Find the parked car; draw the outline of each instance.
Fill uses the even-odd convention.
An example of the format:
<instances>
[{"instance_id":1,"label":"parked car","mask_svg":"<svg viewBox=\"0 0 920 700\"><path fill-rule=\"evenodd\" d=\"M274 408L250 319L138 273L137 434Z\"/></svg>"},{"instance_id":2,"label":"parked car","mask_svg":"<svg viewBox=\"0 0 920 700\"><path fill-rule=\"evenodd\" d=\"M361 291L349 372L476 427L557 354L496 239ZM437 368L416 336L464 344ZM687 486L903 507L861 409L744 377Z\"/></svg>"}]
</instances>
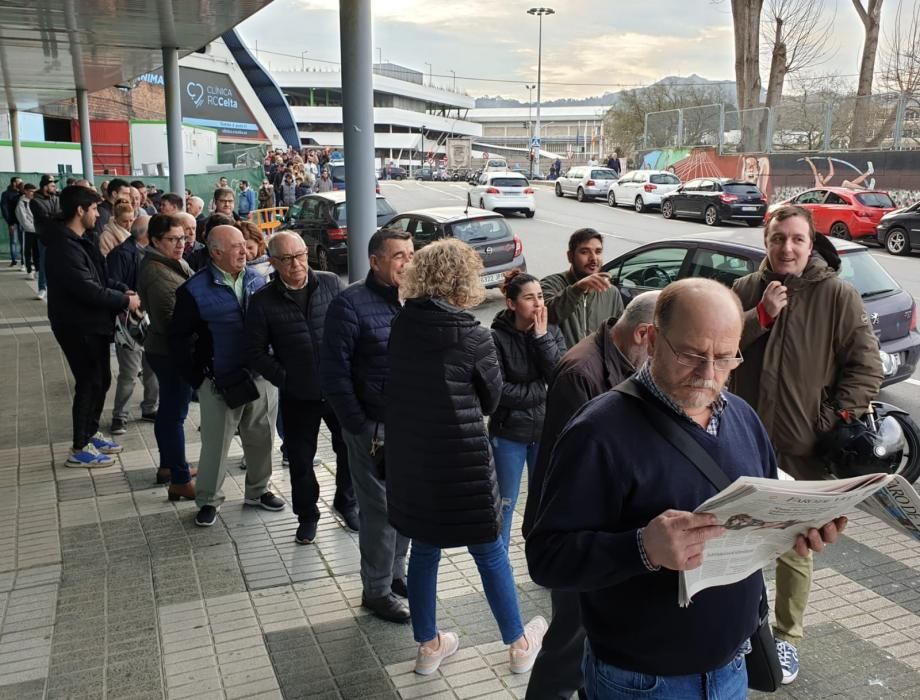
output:
<instances>
[{"instance_id":1,"label":"parked car","mask_svg":"<svg viewBox=\"0 0 920 700\"><path fill-rule=\"evenodd\" d=\"M309 250L309 265L319 270L342 269L347 268L347 224L346 191L334 191L325 193L315 193L299 198L288 210L283 224L275 231L286 230L295 232L302 236ZM378 226L393 216L396 212L383 196L376 196L376 210Z\"/></svg>"},{"instance_id":2,"label":"parked car","mask_svg":"<svg viewBox=\"0 0 920 700\"><path fill-rule=\"evenodd\" d=\"M415 180L420 181L430 181L434 179L434 173L433 169L429 166L423 166L416 169L414 176Z\"/></svg>"},{"instance_id":3,"label":"parked car","mask_svg":"<svg viewBox=\"0 0 920 700\"><path fill-rule=\"evenodd\" d=\"M714 279L730 286L735 280L756 270L766 255L761 231L733 228L683 236L676 239L659 241L641 246L605 264L603 270L610 273L612 282L618 287L626 303L642 292L661 289L673 281L689 277L704 277ZM885 374L883 386L906 380L912 375L920 358L920 333L918 329L917 308L912 296L891 277L863 245L829 237L841 258L840 278L852 284L861 295L881 348L880 353Z\"/></svg>"},{"instance_id":4,"label":"parked car","mask_svg":"<svg viewBox=\"0 0 920 700\"><path fill-rule=\"evenodd\" d=\"M762 225L767 206L767 198L758 188L756 184L727 178L697 178L682 184L674 191L663 196L661 200L661 213L665 219L686 218L696 218L703 219L707 225L715 226L724 221L735 221L744 222L753 227Z\"/></svg>"},{"instance_id":5,"label":"parked car","mask_svg":"<svg viewBox=\"0 0 920 700\"><path fill-rule=\"evenodd\" d=\"M608 168L597 166L574 166L556 179L555 190L556 196L561 197L565 195L574 195L578 201L582 202L600 197L606 197L610 186L617 180L616 172Z\"/></svg>"},{"instance_id":6,"label":"parked car","mask_svg":"<svg viewBox=\"0 0 920 700\"><path fill-rule=\"evenodd\" d=\"M391 166L384 166L379 172L379 178L382 179L403 180L409 175L406 169L400 166L393 165ZM387 178L387 172L389 169L389 178Z\"/></svg>"},{"instance_id":7,"label":"parked car","mask_svg":"<svg viewBox=\"0 0 920 700\"><path fill-rule=\"evenodd\" d=\"M650 208L660 206L662 196L674 191L680 186L681 182L677 176L669 171L657 170L633 170L625 173L609 187L607 194L608 205L612 207L621 206L633 206L637 212L641 213Z\"/></svg>"},{"instance_id":8,"label":"parked car","mask_svg":"<svg viewBox=\"0 0 920 700\"><path fill-rule=\"evenodd\" d=\"M879 244L883 245L889 253L896 255L907 255L914 250L920 250L920 201L911 206L893 211L882 216L876 228L876 233Z\"/></svg>"},{"instance_id":9,"label":"parked car","mask_svg":"<svg viewBox=\"0 0 920 700\"><path fill-rule=\"evenodd\" d=\"M483 163L483 171L488 172L492 171L495 172L507 172L509 168L507 160L501 157L491 156Z\"/></svg>"},{"instance_id":10,"label":"parked car","mask_svg":"<svg viewBox=\"0 0 920 700\"><path fill-rule=\"evenodd\" d=\"M884 215L895 210L895 206L887 192L868 190L861 191L840 187L823 187L807 190L782 202L770 206L765 217L765 224L769 222L771 214L780 207L791 204L798 205L810 210L814 219L816 231L834 237L849 240L867 237L875 239L877 226Z\"/></svg>"},{"instance_id":11,"label":"parked car","mask_svg":"<svg viewBox=\"0 0 920 700\"><path fill-rule=\"evenodd\" d=\"M440 207L403 212L391 218L383 225L400 229L412 234L416 250L443 237L454 237L471 245L482 258L484 268L480 278L486 287L495 287L502 283L505 272L517 268L526 271L526 263L520 238L512 232L510 226L500 214L477 208L451 207Z\"/></svg>"},{"instance_id":12,"label":"parked car","mask_svg":"<svg viewBox=\"0 0 920 700\"><path fill-rule=\"evenodd\" d=\"M331 161L324 167L329 170L333 185L333 191L346 191L346 173L344 161ZM380 189L379 180L375 179L375 192L380 195Z\"/></svg>"},{"instance_id":13,"label":"parked car","mask_svg":"<svg viewBox=\"0 0 920 700\"><path fill-rule=\"evenodd\" d=\"M518 212L523 213L526 217L531 218L535 215L535 200L534 191L531 187L526 177L513 172L486 172L481 175L478 182L472 186L467 196L468 207L478 203L478 208L495 211L501 211L505 213Z\"/></svg>"}]
</instances>

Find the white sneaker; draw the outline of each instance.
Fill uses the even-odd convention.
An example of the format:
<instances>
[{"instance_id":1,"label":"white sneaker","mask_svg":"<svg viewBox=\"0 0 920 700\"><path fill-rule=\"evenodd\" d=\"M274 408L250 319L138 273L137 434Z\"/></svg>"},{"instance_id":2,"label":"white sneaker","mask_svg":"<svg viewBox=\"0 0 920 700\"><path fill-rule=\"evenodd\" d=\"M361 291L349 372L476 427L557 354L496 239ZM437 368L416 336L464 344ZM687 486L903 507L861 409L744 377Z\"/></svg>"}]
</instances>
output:
<instances>
[{"instance_id":1,"label":"white sneaker","mask_svg":"<svg viewBox=\"0 0 920 700\"><path fill-rule=\"evenodd\" d=\"M26 279L32 281L36 280L35 279L35 271L27 273Z\"/></svg>"},{"instance_id":2,"label":"white sneaker","mask_svg":"<svg viewBox=\"0 0 920 700\"><path fill-rule=\"evenodd\" d=\"M528 643L528 649L509 649L510 659L510 669L512 673L520 674L529 672L534 664L538 654L542 647L543 639L548 629L548 622L541 616L536 616L524 627L524 637Z\"/></svg>"},{"instance_id":3,"label":"white sneaker","mask_svg":"<svg viewBox=\"0 0 920 700\"><path fill-rule=\"evenodd\" d=\"M21 264L19 268L20 273L21 272L25 272L26 271L26 267L25 264Z\"/></svg>"},{"instance_id":4,"label":"white sneaker","mask_svg":"<svg viewBox=\"0 0 920 700\"><path fill-rule=\"evenodd\" d=\"M39 290L36 296L36 299L39 300L46 301L47 291L43 289Z\"/></svg>"},{"instance_id":5,"label":"white sneaker","mask_svg":"<svg viewBox=\"0 0 920 700\"><path fill-rule=\"evenodd\" d=\"M429 675L437 671L442 661L455 654L459 648L459 638L455 633L449 632L439 632L440 646L435 649L420 645L415 664L414 673L421 675Z\"/></svg>"}]
</instances>

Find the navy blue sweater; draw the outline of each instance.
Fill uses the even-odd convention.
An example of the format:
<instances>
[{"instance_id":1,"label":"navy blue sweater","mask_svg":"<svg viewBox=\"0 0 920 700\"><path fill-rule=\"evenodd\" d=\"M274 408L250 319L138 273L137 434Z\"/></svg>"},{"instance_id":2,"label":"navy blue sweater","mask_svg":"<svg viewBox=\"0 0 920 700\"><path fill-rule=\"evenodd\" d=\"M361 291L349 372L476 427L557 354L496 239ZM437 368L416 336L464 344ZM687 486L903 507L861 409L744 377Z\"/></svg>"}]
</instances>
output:
<instances>
[{"instance_id":1,"label":"navy blue sweater","mask_svg":"<svg viewBox=\"0 0 920 700\"><path fill-rule=\"evenodd\" d=\"M737 584L710 588L695 595L689 608L678 606L678 572L667 570L652 573L643 566L637 546L636 531L667 509L692 511L717 491L682 454L666 442L636 407L633 398L612 391L589 402L570 422L557 442L551 458L534 526L526 541L527 560L533 581L546 587L580 592L583 622L595 655L605 662L633 671L658 675L682 675L707 672L727 664L755 629L762 586L760 572ZM767 434L752 408L737 396L728 395L717 438L685 420L679 423L706 449L732 480L743 475L776 478L776 462Z\"/></svg>"}]
</instances>

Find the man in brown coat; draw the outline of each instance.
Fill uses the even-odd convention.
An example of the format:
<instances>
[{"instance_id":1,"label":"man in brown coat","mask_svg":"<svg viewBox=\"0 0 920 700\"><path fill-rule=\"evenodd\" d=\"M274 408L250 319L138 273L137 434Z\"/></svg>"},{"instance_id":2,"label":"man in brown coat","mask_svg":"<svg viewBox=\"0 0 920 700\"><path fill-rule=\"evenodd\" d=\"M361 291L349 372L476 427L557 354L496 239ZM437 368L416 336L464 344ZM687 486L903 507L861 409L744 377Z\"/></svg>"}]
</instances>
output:
<instances>
[{"instance_id":1,"label":"man in brown coat","mask_svg":"<svg viewBox=\"0 0 920 700\"><path fill-rule=\"evenodd\" d=\"M603 323L599 329L585 337L565 354L555 370L547 398L546 413L537 464L531 475L523 527L525 537L529 534L539 503L546 468L556 440L572 417L590 400L612 389L634 374L648 359L648 330L653 321L656 304L660 291L642 293L633 299L619 318L612 317ZM553 619L544 640L543 647L532 670L525 700L570 698L575 691L581 692L583 681L581 667L585 636L577 593L552 590Z\"/></svg>"},{"instance_id":2,"label":"man in brown coat","mask_svg":"<svg viewBox=\"0 0 920 700\"><path fill-rule=\"evenodd\" d=\"M741 350L746 361L734 372L731 390L753 405L771 438L780 468L797 479L822 479L829 474L814 449L819 435L832 429L838 421L859 418L879 392L883 375L878 344L859 294L853 286L837 277L840 261L829 239L816 235L810 211L795 205L777 210L764 232L767 256L759 270L736 281L733 288L745 309ZM802 640L804 612L807 604L813 568L812 559L789 552L777 561L775 606L777 647L784 672L783 684L794 681L799 668L796 646Z\"/></svg>"}]
</instances>

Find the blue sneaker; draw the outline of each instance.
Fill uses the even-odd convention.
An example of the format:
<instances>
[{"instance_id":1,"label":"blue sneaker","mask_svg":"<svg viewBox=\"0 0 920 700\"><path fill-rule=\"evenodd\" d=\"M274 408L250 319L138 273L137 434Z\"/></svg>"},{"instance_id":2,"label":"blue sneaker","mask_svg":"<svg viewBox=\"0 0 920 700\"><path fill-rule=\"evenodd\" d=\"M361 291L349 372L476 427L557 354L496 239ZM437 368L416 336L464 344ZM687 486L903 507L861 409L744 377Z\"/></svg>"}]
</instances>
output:
<instances>
[{"instance_id":1,"label":"blue sneaker","mask_svg":"<svg viewBox=\"0 0 920 700\"><path fill-rule=\"evenodd\" d=\"M101 432L98 432L90 438L90 442L98 451L104 455L108 455L117 454L123 451L123 447L111 440L107 440L102 434Z\"/></svg>"},{"instance_id":2,"label":"blue sneaker","mask_svg":"<svg viewBox=\"0 0 920 700\"><path fill-rule=\"evenodd\" d=\"M796 647L787 641L776 639L776 646L779 660L783 673L782 684L790 684L795 681L799 672L799 662Z\"/></svg>"},{"instance_id":3,"label":"blue sneaker","mask_svg":"<svg viewBox=\"0 0 920 700\"><path fill-rule=\"evenodd\" d=\"M70 467L96 468L97 467L108 467L114 465L114 459L110 456L99 452L92 442L85 446L82 450L72 452L65 462L65 466Z\"/></svg>"}]
</instances>

